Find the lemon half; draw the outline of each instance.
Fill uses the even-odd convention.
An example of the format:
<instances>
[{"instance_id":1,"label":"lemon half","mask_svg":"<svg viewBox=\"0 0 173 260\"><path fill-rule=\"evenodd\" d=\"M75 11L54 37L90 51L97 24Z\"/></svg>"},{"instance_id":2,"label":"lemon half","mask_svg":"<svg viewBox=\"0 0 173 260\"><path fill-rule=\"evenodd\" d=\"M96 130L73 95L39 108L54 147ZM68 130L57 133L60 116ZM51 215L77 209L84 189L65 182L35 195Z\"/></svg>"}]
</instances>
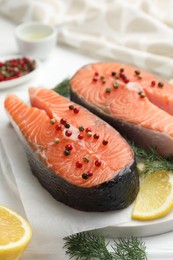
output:
<instances>
[{"instance_id":1,"label":"lemon half","mask_svg":"<svg viewBox=\"0 0 173 260\"><path fill-rule=\"evenodd\" d=\"M22 217L15 212L3 206L0 206L0 260L16 260L20 257L27 246L32 236L32 233L31 228L28 222Z\"/></svg>"},{"instance_id":2,"label":"lemon half","mask_svg":"<svg viewBox=\"0 0 173 260\"><path fill-rule=\"evenodd\" d=\"M163 171L158 171L145 174L141 174L141 178L140 189L134 204L134 206L132 214L132 219L139 220L152 220L166 216L166 215L172 211L173 207L173 173L168 172L161 170Z\"/></svg>"}]
</instances>

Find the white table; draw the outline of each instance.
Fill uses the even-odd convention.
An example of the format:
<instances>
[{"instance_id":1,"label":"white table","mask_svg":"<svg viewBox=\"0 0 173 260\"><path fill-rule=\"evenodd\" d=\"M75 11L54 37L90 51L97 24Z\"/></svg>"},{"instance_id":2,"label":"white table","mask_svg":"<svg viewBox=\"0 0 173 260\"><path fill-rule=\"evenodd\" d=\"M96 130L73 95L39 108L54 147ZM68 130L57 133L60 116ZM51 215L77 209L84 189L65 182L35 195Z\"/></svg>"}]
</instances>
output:
<instances>
[{"instance_id":1,"label":"white table","mask_svg":"<svg viewBox=\"0 0 173 260\"><path fill-rule=\"evenodd\" d=\"M41 67L38 76L35 80L39 85L50 88L54 87L57 83L62 81L65 78L74 74L76 71L78 69L85 64L96 61L96 59L78 53L74 50L67 47L57 46L55 50L51 54L49 58L45 61L41 63ZM149 259L158 260L164 260L173 259L173 232L168 233L151 237L143 238L146 243L148 249L149 255ZM15 25L5 19L1 17L0 20L0 30L1 34L0 39L0 56L5 55L17 54L18 52L14 37L14 31ZM8 93L14 93L22 97L26 97L27 95L28 83L25 83L24 85L4 90L0 90L0 107L1 115L0 130L7 121L8 120L5 113L3 106L3 102L5 97ZM44 260L62 260L69 259L65 254L62 248L63 242L62 240L57 241L57 245L59 249L58 255L54 256L51 258L45 255L34 255L34 251L32 256L27 249L25 253L22 258L24 260L33 260L37 259ZM0 197L0 199L0 205L2 202ZM32 82L28 85L31 86Z\"/></svg>"}]
</instances>

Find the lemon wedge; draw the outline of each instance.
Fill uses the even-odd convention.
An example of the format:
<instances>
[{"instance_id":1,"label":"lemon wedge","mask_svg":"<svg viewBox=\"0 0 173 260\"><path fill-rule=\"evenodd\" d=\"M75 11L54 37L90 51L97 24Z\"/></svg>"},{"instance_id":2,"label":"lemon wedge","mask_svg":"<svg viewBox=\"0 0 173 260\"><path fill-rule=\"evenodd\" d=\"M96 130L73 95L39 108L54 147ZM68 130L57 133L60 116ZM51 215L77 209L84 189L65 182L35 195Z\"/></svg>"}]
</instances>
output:
<instances>
[{"instance_id":1,"label":"lemon wedge","mask_svg":"<svg viewBox=\"0 0 173 260\"><path fill-rule=\"evenodd\" d=\"M22 217L15 212L3 206L0 206L0 260L16 260L20 257L27 246L28 245L31 238L32 234L31 228L28 222Z\"/></svg>"},{"instance_id":2,"label":"lemon wedge","mask_svg":"<svg viewBox=\"0 0 173 260\"><path fill-rule=\"evenodd\" d=\"M168 172L161 170L163 171L158 171L145 174L139 174L141 175L140 182L140 189L134 204L134 206L132 214L132 219L139 220L152 220L163 217L172 211L173 207L173 173Z\"/></svg>"}]
</instances>

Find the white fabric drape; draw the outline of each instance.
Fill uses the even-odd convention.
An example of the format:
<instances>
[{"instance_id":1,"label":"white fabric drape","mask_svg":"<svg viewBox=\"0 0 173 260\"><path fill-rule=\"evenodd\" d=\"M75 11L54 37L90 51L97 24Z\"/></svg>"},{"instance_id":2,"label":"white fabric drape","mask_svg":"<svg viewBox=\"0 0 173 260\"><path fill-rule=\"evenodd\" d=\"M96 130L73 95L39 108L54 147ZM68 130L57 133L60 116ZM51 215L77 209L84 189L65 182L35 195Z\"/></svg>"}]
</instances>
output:
<instances>
[{"instance_id":1,"label":"white fabric drape","mask_svg":"<svg viewBox=\"0 0 173 260\"><path fill-rule=\"evenodd\" d=\"M6 16L17 23L29 21L43 21L51 24L57 27L59 31L58 41L63 44L67 44L76 48L81 52L98 57L103 57L103 60L112 60L135 65L168 78L173 77L173 17L172 13L173 7L173 0L167 0L163 1L157 0L94 0L27 0L23 1L15 0L1 0L0 5L0 13Z\"/></svg>"},{"instance_id":2,"label":"white fabric drape","mask_svg":"<svg viewBox=\"0 0 173 260\"><path fill-rule=\"evenodd\" d=\"M58 42L70 45L87 54L101 57L105 60L112 60L135 65L168 78L173 77L173 17L172 13L173 7L173 1L169 0L162 1L158 0L123 0L125 1L117 0L51 0L1 0L0 5L0 12L17 23L31 21L43 21L57 27L59 31Z\"/></svg>"}]
</instances>

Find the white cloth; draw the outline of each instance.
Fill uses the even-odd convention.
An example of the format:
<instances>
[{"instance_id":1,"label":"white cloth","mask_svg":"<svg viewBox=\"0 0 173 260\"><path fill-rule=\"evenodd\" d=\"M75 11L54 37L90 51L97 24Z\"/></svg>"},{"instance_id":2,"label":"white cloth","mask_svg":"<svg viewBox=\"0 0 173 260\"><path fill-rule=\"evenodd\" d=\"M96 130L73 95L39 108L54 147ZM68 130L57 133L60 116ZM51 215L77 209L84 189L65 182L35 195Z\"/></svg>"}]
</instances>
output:
<instances>
[{"instance_id":1,"label":"white cloth","mask_svg":"<svg viewBox=\"0 0 173 260\"><path fill-rule=\"evenodd\" d=\"M168 78L172 78L173 74L173 18L172 14L173 6L173 0L167 0L163 1L157 0L94 0L27 0L23 1L13 0L1 0L0 10L1 14L5 15L9 18L18 23L34 20L47 22L57 27L59 31L58 42L69 45L79 49L79 51L98 57L103 57L103 60L112 60L135 65Z\"/></svg>"}]
</instances>

